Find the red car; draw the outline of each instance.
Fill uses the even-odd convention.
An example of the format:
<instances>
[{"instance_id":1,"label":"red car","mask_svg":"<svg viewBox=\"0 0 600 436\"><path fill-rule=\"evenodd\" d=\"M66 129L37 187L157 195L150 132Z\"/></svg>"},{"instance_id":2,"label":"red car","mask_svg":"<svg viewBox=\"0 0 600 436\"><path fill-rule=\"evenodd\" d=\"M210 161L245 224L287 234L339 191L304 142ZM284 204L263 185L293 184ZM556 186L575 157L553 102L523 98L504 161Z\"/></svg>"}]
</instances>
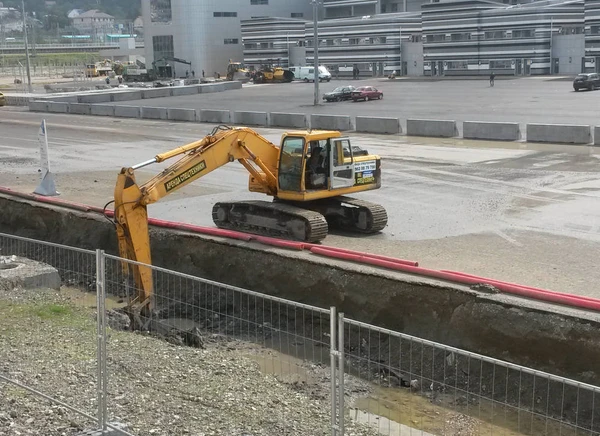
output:
<instances>
[{"instance_id":1,"label":"red car","mask_svg":"<svg viewBox=\"0 0 600 436\"><path fill-rule=\"evenodd\" d=\"M363 86L357 88L351 93L351 97L354 102L361 100L367 101L377 99L383 99L383 93L375 88L371 86Z\"/></svg>"}]
</instances>

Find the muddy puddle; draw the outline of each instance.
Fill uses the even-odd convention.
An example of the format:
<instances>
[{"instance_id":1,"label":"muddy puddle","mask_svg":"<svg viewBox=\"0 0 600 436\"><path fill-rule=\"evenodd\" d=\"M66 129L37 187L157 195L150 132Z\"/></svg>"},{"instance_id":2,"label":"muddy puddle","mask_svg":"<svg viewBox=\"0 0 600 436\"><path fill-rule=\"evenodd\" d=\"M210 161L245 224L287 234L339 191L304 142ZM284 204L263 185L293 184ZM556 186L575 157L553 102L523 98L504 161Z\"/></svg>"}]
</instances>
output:
<instances>
[{"instance_id":1,"label":"muddy puddle","mask_svg":"<svg viewBox=\"0 0 600 436\"><path fill-rule=\"evenodd\" d=\"M74 305L89 308L96 308L96 293L83 291L79 289L67 287L61 287L60 291L61 295L66 296ZM109 310L125 307L127 301L118 297L109 295L106 299L106 308Z\"/></svg>"}]
</instances>

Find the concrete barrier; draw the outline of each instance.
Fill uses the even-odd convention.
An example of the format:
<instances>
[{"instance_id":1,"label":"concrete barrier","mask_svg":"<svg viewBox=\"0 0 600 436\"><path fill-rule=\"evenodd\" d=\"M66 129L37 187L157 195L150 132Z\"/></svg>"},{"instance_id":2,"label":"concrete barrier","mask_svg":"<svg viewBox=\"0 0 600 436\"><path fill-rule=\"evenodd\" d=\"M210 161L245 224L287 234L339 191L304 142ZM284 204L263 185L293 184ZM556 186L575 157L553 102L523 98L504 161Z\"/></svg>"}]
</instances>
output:
<instances>
[{"instance_id":1,"label":"concrete barrier","mask_svg":"<svg viewBox=\"0 0 600 436\"><path fill-rule=\"evenodd\" d=\"M140 90L138 91L133 91L119 92L111 93L111 101L117 102L121 101L140 100L142 99L142 91Z\"/></svg>"},{"instance_id":2,"label":"concrete barrier","mask_svg":"<svg viewBox=\"0 0 600 436\"><path fill-rule=\"evenodd\" d=\"M171 96L172 88L170 87L163 87L161 88L156 88L143 90L141 93L142 95L142 99L160 98L169 97Z\"/></svg>"},{"instance_id":3,"label":"concrete barrier","mask_svg":"<svg viewBox=\"0 0 600 436\"><path fill-rule=\"evenodd\" d=\"M135 118L140 118L140 107L134 106L115 106L114 111L114 117Z\"/></svg>"},{"instance_id":4,"label":"concrete barrier","mask_svg":"<svg viewBox=\"0 0 600 436\"><path fill-rule=\"evenodd\" d=\"M591 126L581 125L551 124L527 124L526 129L528 142L564 143L569 144L587 144L591 143Z\"/></svg>"},{"instance_id":5,"label":"concrete barrier","mask_svg":"<svg viewBox=\"0 0 600 436\"><path fill-rule=\"evenodd\" d=\"M226 83L234 83L232 82L226 82L224 83L204 84L199 86L198 91L198 93L205 93L222 92L226 90Z\"/></svg>"},{"instance_id":6,"label":"concrete barrier","mask_svg":"<svg viewBox=\"0 0 600 436\"><path fill-rule=\"evenodd\" d=\"M199 121L205 123L218 123L216 124L225 123L231 123L231 115L230 111L226 110L201 110L200 113Z\"/></svg>"},{"instance_id":7,"label":"concrete barrier","mask_svg":"<svg viewBox=\"0 0 600 436\"><path fill-rule=\"evenodd\" d=\"M51 97L43 98L47 101L62 102L73 103L77 103L79 102L78 95L73 95L69 96L55 97Z\"/></svg>"},{"instance_id":8,"label":"concrete barrier","mask_svg":"<svg viewBox=\"0 0 600 436\"><path fill-rule=\"evenodd\" d=\"M92 115L91 114L91 104L75 103L70 103L69 106L69 113L74 114Z\"/></svg>"},{"instance_id":9,"label":"concrete barrier","mask_svg":"<svg viewBox=\"0 0 600 436\"><path fill-rule=\"evenodd\" d=\"M115 114L115 106L113 105L93 104L95 105L91 105L91 115L102 116L114 116Z\"/></svg>"},{"instance_id":10,"label":"concrete barrier","mask_svg":"<svg viewBox=\"0 0 600 436\"><path fill-rule=\"evenodd\" d=\"M167 108L153 107L141 107L141 118L148 119L153 119L168 120L168 115Z\"/></svg>"},{"instance_id":11,"label":"concrete barrier","mask_svg":"<svg viewBox=\"0 0 600 436\"><path fill-rule=\"evenodd\" d=\"M7 95L5 93L4 98L5 96L5 102L6 106L28 106L29 101L30 97L17 96Z\"/></svg>"},{"instance_id":12,"label":"concrete barrier","mask_svg":"<svg viewBox=\"0 0 600 436\"><path fill-rule=\"evenodd\" d=\"M35 101L31 101L30 100L28 106L30 111L39 112L47 112L48 110L48 102L39 100Z\"/></svg>"},{"instance_id":13,"label":"concrete barrier","mask_svg":"<svg viewBox=\"0 0 600 436\"><path fill-rule=\"evenodd\" d=\"M471 121L465 121L463 124L463 138L470 139L501 140L499 141L515 141L521 139L520 127L518 123L489 122Z\"/></svg>"},{"instance_id":14,"label":"concrete barrier","mask_svg":"<svg viewBox=\"0 0 600 436\"><path fill-rule=\"evenodd\" d=\"M355 120L356 124L355 129L358 132L389 134L397 134L401 133L401 128L399 119L395 118L390 118L368 117L357 116Z\"/></svg>"},{"instance_id":15,"label":"concrete barrier","mask_svg":"<svg viewBox=\"0 0 600 436\"><path fill-rule=\"evenodd\" d=\"M196 120L196 109L186 109L172 108L168 108L167 112L167 116L169 120L195 122Z\"/></svg>"},{"instance_id":16,"label":"concrete barrier","mask_svg":"<svg viewBox=\"0 0 600 436\"><path fill-rule=\"evenodd\" d=\"M173 87L171 90L171 95L174 96L194 95L198 94L198 86L182 86L178 87Z\"/></svg>"},{"instance_id":17,"label":"concrete barrier","mask_svg":"<svg viewBox=\"0 0 600 436\"><path fill-rule=\"evenodd\" d=\"M47 109L48 112L59 113L68 113L69 105L69 103L63 102L48 102Z\"/></svg>"},{"instance_id":18,"label":"concrete barrier","mask_svg":"<svg viewBox=\"0 0 600 436\"><path fill-rule=\"evenodd\" d=\"M599 126L595 126L597 127L594 127L594 140L593 144L596 145L600 145L600 128Z\"/></svg>"},{"instance_id":19,"label":"concrete barrier","mask_svg":"<svg viewBox=\"0 0 600 436\"><path fill-rule=\"evenodd\" d=\"M407 136L448 137L454 137L458 135L458 132L456 122L451 120L434 120L410 119L407 122Z\"/></svg>"},{"instance_id":20,"label":"concrete barrier","mask_svg":"<svg viewBox=\"0 0 600 436\"><path fill-rule=\"evenodd\" d=\"M347 131L352 129L352 125L350 116L338 115L328 115L312 114L310 118L310 128L313 129L336 130L343 131Z\"/></svg>"},{"instance_id":21,"label":"concrete barrier","mask_svg":"<svg viewBox=\"0 0 600 436\"><path fill-rule=\"evenodd\" d=\"M252 126L268 126L268 114L265 112L241 111L237 111L233 113L233 119L235 124L245 125Z\"/></svg>"},{"instance_id":22,"label":"concrete barrier","mask_svg":"<svg viewBox=\"0 0 600 436\"><path fill-rule=\"evenodd\" d=\"M225 82L222 82L223 88L224 91L231 90L242 89L242 83L238 81L229 81Z\"/></svg>"},{"instance_id":23,"label":"concrete barrier","mask_svg":"<svg viewBox=\"0 0 600 436\"><path fill-rule=\"evenodd\" d=\"M270 115L270 126L275 127L284 127L299 128L303 129L307 128L307 117L305 114L295 113L281 113L271 112Z\"/></svg>"},{"instance_id":24,"label":"concrete barrier","mask_svg":"<svg viewBox=\"0 0 600 436\"><path fill-rule=\"evenodd\" d=\"M101 94L97 94L79 95L77 98L77 102L80 103L101 103L110 102L111 100L111 94L107 93L103 93Z\"/></svg>"}]
</instances>

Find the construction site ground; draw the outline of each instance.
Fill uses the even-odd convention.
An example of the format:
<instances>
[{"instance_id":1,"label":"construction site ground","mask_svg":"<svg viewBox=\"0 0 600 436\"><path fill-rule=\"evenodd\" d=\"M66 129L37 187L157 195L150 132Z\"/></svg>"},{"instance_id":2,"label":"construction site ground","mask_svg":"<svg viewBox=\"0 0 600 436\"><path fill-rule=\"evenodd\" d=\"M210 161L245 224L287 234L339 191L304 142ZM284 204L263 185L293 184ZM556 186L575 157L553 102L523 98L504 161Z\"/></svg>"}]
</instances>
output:
<instances>
[{"instance_id":1,"label":"construction site ground","mask_svg":"<svg viewBox=\"0 0 600 436\"><path fill-rule=\"evenodd\" d=\"M600 151L592 147L515 143L497 143L451 139L441 140L400 136L352 135L353 143L383 157L383 188L357 196L385 205L389 215L389 224L380 234L360 237L332 233L323 241L329 245L417 260L425 267L449 269L581 295L600 297L596 259L600 246L600 181L598 177ZM120 168L144 161L157 154L203 137L213 128L209 125L66 115L29 113L26 109L2 108L0 114L0 186L31 193L39 181L38 128L43 117L47 120L50 150L50 164L62 199L100 206L112 199L115 180ZM211 207L215 202L225 200L268 199L261 195L247 192L247 171L234 162L149 207L149 216L212 227ZM143 181L167 165L146 167L137 174ZM256 129L277 144L282 130Z\"/></svg>"}]
</instances>

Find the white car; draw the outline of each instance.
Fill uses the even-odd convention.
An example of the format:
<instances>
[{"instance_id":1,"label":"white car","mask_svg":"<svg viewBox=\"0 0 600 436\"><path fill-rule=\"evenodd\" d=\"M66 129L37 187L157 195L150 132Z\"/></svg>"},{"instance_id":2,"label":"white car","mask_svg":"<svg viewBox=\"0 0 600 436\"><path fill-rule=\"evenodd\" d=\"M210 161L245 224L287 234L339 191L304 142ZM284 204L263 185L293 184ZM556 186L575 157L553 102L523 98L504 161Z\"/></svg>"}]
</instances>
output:
<instances>
[{"instance_id":1,"label":"white car","mask_svg":"<svg viewBox=\"0 0 600 436\"><path fill-rule=\"evenodd\" d=\"M306 82L314 82L314 76L315 74L314 67L310 66L299 66L295 67L290 67L289 70L293 72L295 80L302 80ZM331 79L331 74L325 66L319 66L319 81L321 82L325 81L329 82Z\"/></svg>"}]
</instances>

